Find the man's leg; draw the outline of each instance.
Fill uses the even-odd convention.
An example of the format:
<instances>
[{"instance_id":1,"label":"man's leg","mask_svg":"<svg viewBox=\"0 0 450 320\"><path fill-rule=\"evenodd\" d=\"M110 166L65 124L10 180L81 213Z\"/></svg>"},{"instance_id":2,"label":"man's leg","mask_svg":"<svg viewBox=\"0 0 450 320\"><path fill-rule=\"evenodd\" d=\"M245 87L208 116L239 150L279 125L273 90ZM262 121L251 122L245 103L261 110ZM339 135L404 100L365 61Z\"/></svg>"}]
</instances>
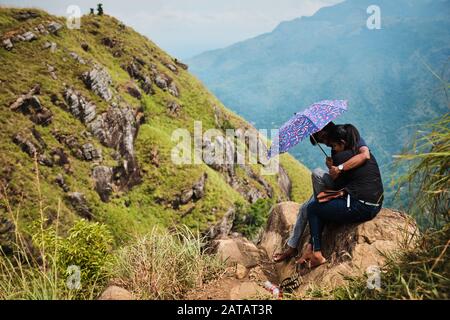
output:
<instances>
[{"instance_id":1,"label":"man's leg","mask_svg":"<svg viewBox=\"0 0 450 320\"><path fill-rule=\"evenodd\" d=\"M334 182L329 173L320 168L317 168L312 171L312 183L314 195L315 199L319 193L327 189L333 189L334 187Z\"/></svg>"}]
</instances>

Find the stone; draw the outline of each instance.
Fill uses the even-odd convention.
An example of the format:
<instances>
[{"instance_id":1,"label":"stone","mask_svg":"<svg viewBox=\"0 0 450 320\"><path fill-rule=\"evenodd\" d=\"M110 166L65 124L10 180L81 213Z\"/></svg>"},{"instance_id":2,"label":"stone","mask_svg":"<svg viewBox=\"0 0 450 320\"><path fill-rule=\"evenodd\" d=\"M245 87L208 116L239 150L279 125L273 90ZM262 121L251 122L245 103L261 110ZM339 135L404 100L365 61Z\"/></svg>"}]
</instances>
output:
<instances>
[{"instance_id":1,"label":"stone","mask_svg":"<svg viewBox=\"0 0 450 320\"><path fill-rule=\"evenodd\" d=\"M167 104L167 108L170 115L175 116L179 115L180 112L182 107L181 107L180 103L179 105L176 101L169 101Z\"/></svg>"},{"instance_id":2,"label":"stone","mask_svg":"<svg viewBox=\"0 0 450 320\"><path fill-rule=\"evenodd\" d=\"M85 60L76 53L74 52L70 52L69 54L73 59L79 63L84 65L85 64L86 64Z\"/></svg>"},{"instance_id":3,"label":"stone","mask_svg":"<svg viewBox=\"0 0 450 320\"><path fill-rule=\"evenodd\" d=\"M213 252L217 254L220 259L224 261L228 265L241 264L247 268L251 268L257 266L264 257L264 252L260 249L254 244L245 238L225 238L212 241L213 248Z\"/></svg>"},{"instance_id":4,"label":"stone","mask_svg":"<svg viewBox=\"0 0 450 320\"><path fill-rule=\"evenodd\" d=\"M95 181L95 189L98 194L103 202L108 202L112 193L113 189L113 172L112 168L105 166L95 166L92 172L92 176Z\"/></svg>"},{"instance_id":5,"label":"stone","mask_svg":"<svg viewBox=\"0 0 450 320\"><path fill-rule=\"evenodd\" d=\"M229 299L232 300L266 299L271 299L270 293L261 286L254 282L250 281L246 281L238 284L231 289L229 295Z\"/></svg>"},{"instance_id":6,"label":"stone","mask_svg":"<svg viewBox=\"0 0 450 320\"><path fill-rule=\"evenodd\" d=\"M25 21L30 19L34 19L40 17L40 13L29 10L24 10L26 11L21 11L13 15L14 19L21 21Z\"/></svg>"},{"instance_id":7,"label":"stone","mask_svg":"<svg viewBox=\"0 0 450 320\"><path fill-rule=\"evenodd\" d=\"M177 67L170 63L165 63L164 65L171 71L175 73L179 72L178 71Z\"/></svg>"},{"instance_id":8,"label":"stone","mask_svg":"<svg viewBox=\"0 0 450 320\"><path fill-rule=\"evenodd\" d=\"M166 76L163 74L157 74L154 81L155 81L155 83L160 89L167 90L168 86L170 82L170 79Z\"/></svg>"},{"instance_id":9,"label":"stone","mask_svg":"<svg viewBox=\"0 0 450 320\"><path fill-rule=\"evenodd\" d=\"M210 227L206 233L206 238L210 240L224 239L227 238L231 231L233 227L233 223L235 218L236 212L234 207L232 207L227 210L218 223L213 226Z\"/></svg>"},{"instance_id":10,"label":"stone","mask_svg":"<svg viewBox=\"0 0 450 320\"><path fill-rule=\"evenodd\" d=\"M62 148L55 148L50 151L50 155L52 156L52 161L57 165L62 166L69 165L70 163L68 155L66 154Z\"/></svg>"},{"instance_id":11,"label":"stone","mask_svg":"<svg viewBox=\"0 0 450 320\"><path fill-rule=\"evenodd\" d=\"M290 196L292 188L292 183L287 173L284 168L280 165L279 164L279 168L277 181L280 188L284 195L287 200L290 200Z\"/></svg>"},{"instance_id":12,"label":"stone","mask_svg":"<svg viewBox=\"0 0 450 320\"><path fill-rule=\"evenodd\" d=\"M149 95L153 95L155 93L152 86L152 82L150 78L146 76L145 78L144 76L144 81L141 82L141 87L144 92Z\"/></svg>"},{"instance_id":13,"label":"stone","mask_svg":"<svg viewBox=\"0 0 450 320\"><path fill-rule=\"evenodd\" d=\"M90 48L88 43L84 42L82 43L81 44L81 48L86 52L88 52Z\"/></svg>"},{"instance_id":14,"label":"stone","mask_svg":"<svg viewBox=\"0 0 450 320\"><path fill-rule=\"evenodd\" d=\"M24 134L20 133L16 133L12 138L12 142L19 146L23 152L27 153L32 159L36 158L36 159L39 164L50 167L54 166L52 160L45 155L40 147Z\"/></svg>"},{"instance_id":15,"label":"stone","mask_svg":"<svg viewBox=\"0 0 450 320\"><path fill-rule=\"evenodd\" d=\"M2 43L3 43L3 47L7 50L9 51L12 50L13 46L11 39L7 38L9 39L4 39Z\"/></svg>"},{"instance_id":16,"label":"stone","mask_svg":"<svg viewBox=\"0 0 450 320\"><path fill-rule=\"evenodd\" d=\"M38 38L33 32L29 31L25 32L25 33L21 35L23 39L23 41L27 41L28 42L33 41L38 39Z\"/></svg>"},{"instance_id":17,"label":"stone","mask_svg":"<svg viewBox=\"0 0 450 320\"><path fill-rule=\"evenodd\" d=\"M142 97L142 95L140 91L137 87L137 86L132 83L128 83L126 86L126 91L133 97L137 99L141 99Z\"/></svg>"},{"instance_id":18,"label":"stone","mask_svg":"<svg viewBox=\"0 0 450 320\"><path fill-rule=\"evenodd\" d=\"M127 290L117 286L111 286L107 287L105 291L101 294L98 300L134 300L134 298L132 294L128 291Z\"/></svg>"},{"instance_id":19,"label":"stone","mask_svg":"<svg viewBox=\"0 0 450 320\"><path fill-rule=\"evenodd\" d=\"M62 188L64 192L69 192L69 190L70 190L65 181L63 176L60 174L59 173L55 179L55 182Z\"/></svg>"},{"instance_id":20,"label":"stone","mask_svg":"<svg viewBox=\"0 0 450 320\"><path fill-rule=\"evenodd\" d=\"M104 37L103 39L102 37L101 43L106 46L110 48L114 48L118 43L119 42L115 39L110 38L108 37Z\"/></svg>"},{"instance_id":21,"label":"stone","mask_svg":"<svg viewBox=\"0 0 450 320\"><path fill-rule=\"evenodd\" d=\"M188 65L183 63L177 59L174 59L175 64L185 70L188 70Z\"/></svg>"},{"instance_id":22,"label":"stone","mask_svg":"<svg viewBox=\"0 0 450 320\"><path fill-rule=\"evenodd\" d=\"M235 274L237 279L243 279L248 275L248 271L249 271L246 267L241 264L238 263L236 266L236 270Z\"/></svg>"},{"instance_id":23,"label":"stone","mask_svg":"<svg viewBox=\"0 0 450 320\"><path fill-rule=\"evenodd\" d=\"M381 267L385 261L383 253L394 253L407 243L413 245L419 233L415 221L404 213L383 208L373 220L358 224L336 225L327 225L322 236L323 247L322 251L329 263L312 270L302 278L302 284L298 290L301 294L310 286L326 288L334 288L345 283L345 276L362 276L368 267L375 266ZM275 205L272 209L264 232L259 243L259 247L263 248L269 258L275 253L283 250L295 223L300 205L293 202L286 202ZM292 260L275 264L280 280L292 275L295 269L294 261ZM307 243L309 238L309 232L308 227L300 242L299 248L300 252Z\"/></svg>"},{"instance_id":24,"label":"stone","mask_svg":"<svg viewBox=\"0 0 450 320\"><path fill-rule=\"evenodd\" d=\"M20 96L9 106L12 111L20 112L24 114L29 116L30 120L37 124L42 125L48 125L52 122L53 114L49 109L43 107L37 95L39 95L40 91L40 85L35 85L28 93Z\"/></svg>"},{"instance_id":25,"label":"stone","mask_svg":"<svg viewBox=\"0 0 450 320\"><path fill-rule=\"evenodd\" d=\"M177 208L181 205L185 205L191 201L196 201L204 197L205 191L205 183L207 178L207 174L203 173L199 180L190 188L183 191L172 203L173 208Z\"/></svg>"},{"instance_id":26,"label":"stone","mask_svg":"<svg viewBox=\"0 0 450 320\"><path fill-rule=\"evenodd\" d=\"M99 66L95 66L91 71L88 71L82 74L82 79L86 86L86 87L90 89L99 96L106 101L110 101L112 98L112 93L109 87L112 83L112 79L106 69Z\"/></svg>"},{"instance_id":27,"label":"stone","mask_svg":"<svg viewBox=\"0 0 450 320\"><path fill-rule=\"evenodd\" d=\"M69 192L66 197L66 198L75 210L80 216L89 220L93 219L94 218L93 214L83 193L77 192Z\"/></svg>"},{"instance_id":28,"label":"stone","mask_svg":"<svg viewBox=\"0 0 450 320\"><path fill-rule=\"evenodd\" d=\"M62 24L61 24L57 22L51 21L47 26L48 31L53 34L57 34L58 31L62 28Z\"/></svg>"},{"instance_id":29,"label":"stone","mask_svg":"<svg viewBox=\"0 0 450 320\"><path fill-rule=\"evenodd\" d=\"M96 115L96 105L85 98L77 91L69 87L64 89L63 95L64 99L67 105L67 108L70 113L84 123L87 124L91 122L95 119Z\"/></svg>"},{"instance_id":30,"label":"stone","mask_svg":"<svg viewBox=\"0 0 450 320\"><path fill-rule=\"evenodd\" d=\"M81 149L84 159L88 161L99 160L101 161L102 158L101 151L100 149L96 149L93 145L92 143L86 143L81 146Z\"/></svg>"},{"instance_id":31,"label":"stone","mask_svg":"<svg viewBox=\"0 0 450 320\"><path fill-rule=\"evenodd\" d=\"M171 82L168 87L168 92L172 95L176 97L179 97L180 95L179 90L175 83L173 82Z\"/></svg>"}]
</instances>

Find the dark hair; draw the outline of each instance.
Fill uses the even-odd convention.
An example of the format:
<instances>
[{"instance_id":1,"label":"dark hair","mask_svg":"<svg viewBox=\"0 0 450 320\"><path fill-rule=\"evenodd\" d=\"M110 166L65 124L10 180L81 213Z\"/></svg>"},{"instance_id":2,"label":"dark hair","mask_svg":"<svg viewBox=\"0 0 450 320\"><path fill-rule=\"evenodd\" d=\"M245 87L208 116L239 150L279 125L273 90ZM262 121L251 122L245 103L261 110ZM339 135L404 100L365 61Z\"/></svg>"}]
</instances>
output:
<instances>
[{"instance_id":1,"label":"dark hair","mask_svg":"<svg viewBox=\"0 0 450 320\"><path fill-rule=\"evenodd\" d=\"M334 142L340 142L343 140L345 143L346 149L350 149L355 152L357 152L360 136L359 132L356 127L350 124L341 125L335 126L335 128L329 135L330 140Z\"/></svg>"},{"instance_id":2,"label":"dark hair","mask_svg":"<svg viewBox=\"0 0 450 320\"><path fill-rule=\"evenodd\" d=\"M328 136L335 128L337 126L331 120L326 126L319 131L315 133L310 136L310 141L313 146L314 146L318 143L320 143L318 136L320 132L326 132Z\"/></svg>"}]
</instances>

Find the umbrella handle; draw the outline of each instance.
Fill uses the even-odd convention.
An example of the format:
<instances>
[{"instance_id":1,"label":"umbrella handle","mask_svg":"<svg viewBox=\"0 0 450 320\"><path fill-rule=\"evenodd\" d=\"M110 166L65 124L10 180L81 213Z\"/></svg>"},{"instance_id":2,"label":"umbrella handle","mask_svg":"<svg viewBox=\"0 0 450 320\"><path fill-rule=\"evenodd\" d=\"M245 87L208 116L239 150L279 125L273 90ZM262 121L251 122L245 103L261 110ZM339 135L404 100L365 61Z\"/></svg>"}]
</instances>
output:
<instances>
[{"instance_id":1,"label":"umbrella handle","mask_svg":"<svg viewBox=\"0 0 450 320\"><path fill-rule=\"evenodd\" d=\"M318 147L319 145L319 147L322 151L327 158L328 156L326 152L325 152L321 146L316 140L314 137L314 135L311 135L311 136L315 142Z\"/></svg>"}]
</instances>

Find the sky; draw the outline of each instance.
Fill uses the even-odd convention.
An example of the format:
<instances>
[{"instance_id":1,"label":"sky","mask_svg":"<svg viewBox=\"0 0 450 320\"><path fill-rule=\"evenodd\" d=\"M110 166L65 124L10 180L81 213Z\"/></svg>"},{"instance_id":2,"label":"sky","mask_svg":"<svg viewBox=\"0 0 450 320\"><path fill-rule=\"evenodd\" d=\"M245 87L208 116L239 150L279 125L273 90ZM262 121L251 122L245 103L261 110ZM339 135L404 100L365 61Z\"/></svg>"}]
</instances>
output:
<instances>
[{"instance_id":1,"label":"sky","mask_svg":"<svg viewBox=\"0 0 450 320\"><path fill-rule=\"evenodd\" d=\"M232 44L273 30L280 22L314 14L321 7L335 4L343 0L145 0L125 0L118 1L102 0L105 13L115 16L126 24L148 37L166 51L175 57L186 59L205 51L225 47ZM99 1L77 0L0 0L0 5L23 7L36 7L41 8L53 14L64 16L69 5L78 5L83 13L88 13L90 7L95 7Z\"/></svg>"}]
</instances>

